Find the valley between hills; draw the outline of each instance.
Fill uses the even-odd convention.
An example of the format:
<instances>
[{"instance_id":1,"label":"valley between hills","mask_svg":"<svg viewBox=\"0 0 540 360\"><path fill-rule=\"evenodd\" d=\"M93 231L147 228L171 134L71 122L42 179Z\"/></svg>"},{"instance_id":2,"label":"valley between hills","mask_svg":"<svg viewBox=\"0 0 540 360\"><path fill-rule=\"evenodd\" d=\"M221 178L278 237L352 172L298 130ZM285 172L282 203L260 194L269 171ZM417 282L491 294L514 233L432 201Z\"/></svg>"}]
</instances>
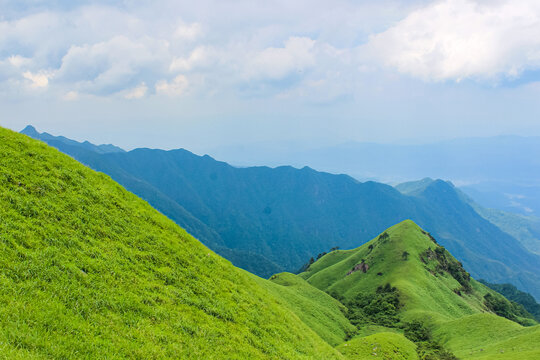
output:
<instances>
[{"instance_id":1,"label":"valley between hills","mask_svg":"<svg viewBox=\"0 0 540 360\"><path fill-rule=\"evenodd\" d=\"M480 276L489 283L509 282L538 298L538 256L515 238L478 214L451 184L438 179L399 190L383 184L359 182L347 176L320 173L308 168L235 168L207 157L198 157L184 150L168 152L143 149L127 152L115 149L101 152L54 139L47 141L61 151L28 136L0 128L0 356L7 359L79 358L84 359L128 358L147 359L173 358L192 359L540 359L540 326L537 318L520 303L512 301L476 279ZM290 203L279 202L287 193Z\"/></svg>"}]
</instances>

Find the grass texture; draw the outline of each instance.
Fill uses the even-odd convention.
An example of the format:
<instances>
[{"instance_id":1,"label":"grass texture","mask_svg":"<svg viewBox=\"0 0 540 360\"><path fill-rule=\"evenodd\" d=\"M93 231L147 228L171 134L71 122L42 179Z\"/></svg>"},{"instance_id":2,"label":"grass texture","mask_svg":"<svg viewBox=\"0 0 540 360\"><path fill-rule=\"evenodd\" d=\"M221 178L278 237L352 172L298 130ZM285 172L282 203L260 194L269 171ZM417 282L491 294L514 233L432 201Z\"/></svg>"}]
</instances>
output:
<instances>
[{"instance_id":1,"label":"grass texture","mask_svg":"<svg viewBox=\"0 0 540 360\"><path fill-rule=\"evenodd\" d=\"M40 142L0 127L0 357L11 359L77 358L82 359L154 359L171 358L194 359L338 359L342 356L327 344L274 296L249 275L215 254L174 223L103 174L95 172Z\"/></svg>"}]
</instances>

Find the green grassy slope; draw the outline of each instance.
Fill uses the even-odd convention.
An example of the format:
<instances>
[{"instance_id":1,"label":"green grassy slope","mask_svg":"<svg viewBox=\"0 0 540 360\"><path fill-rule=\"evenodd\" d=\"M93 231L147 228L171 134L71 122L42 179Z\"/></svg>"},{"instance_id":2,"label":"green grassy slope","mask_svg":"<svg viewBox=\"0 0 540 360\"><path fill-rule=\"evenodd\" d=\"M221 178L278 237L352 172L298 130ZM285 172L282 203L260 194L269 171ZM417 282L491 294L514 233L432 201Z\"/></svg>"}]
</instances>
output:
<instances>
[{"instance_id":1,"label":"green grassy slope","mask_svg":"<svg viewBox=\"0 0 540 360\"><path fill-rule=\"evenodd\" d=\"M438 246L433 238L411 221L405 221L388 229L379 236L361 247L351 250L337 250L326 255L311 265L307 271L299 275L309 283L343 300L345 304L349 304L360 295L375 294L378 287L388 283L397 288L401 304L395 322L389 325L397 337L403 337L401 327L412 321L420 321L430 330L435 341L462 359L490 358L521 359L534 358L540 350L540 326L523 327L517 323L495 315L486 305L484 296L488 294L494 299L510 307L510 302L501 295L473 279L468 279L467 275L451 255ZM344 349L345 343L337 347L345 355L357 351L360 357L369 358L373 336L387 334L388 329L372 324L360 325L359 331L350 348ZM534 321L519 313L514 320L533 325ZM361 269L350 273L353 268L362 263L368 266L365 272ZM444 254L448 266L443 266L436 253ZM396 342L395 347L401 352L411 348Z\"/></svg>"},{"instance_id":2,"label":"green grassy slope","mask_svg":"<svg viewBox=\"0 0 540 360\"><path fill-rule=\"evenodd\" d=\"M483 311L482 297L487 291L481 284L473 283L478 290L470 294L457 295L454 291L460 288L460 284L449 273L431 274L433 263L424 264L420 256L428 249L434 249L438 246L412 221L405 221L390 228L385 232L390 236L386 239L376 238L357 249L344 251L340 250L325 255L300 276L316 287L330 293L334 292L349 300L361 292L374 292L378 286L388 283L398 288L404 303L402 314L407 321L418 315L432 317L438 321L450 320ZM349 275L346 274L357 264L361 263L363 258L370 269L365 273L357 271ZM403 257L403 252L408 252L407 261Z\"/></svg>"},{"instance_id":3,"label":"green grassy slope","mask_svg":"<svg viewBox=\"0 0 540 360\"><path fill-rule=\"evenodd\" d=\"M340 345L337 348L343 355L352 360L374 359L397 360L414 360L418 359L416 351L416 345L412 342L404 337L403 335L389 332L383 332L365 337L355 338Z\"/></svg>"},{"instance_id":4,"label":"green grassy slope","mask_svg":"<svg viewBox=\"0 0 540 360\"><path fill-rule=\"evenodd\" d=\"M272 276L269 281L255 277L261 286L267 289L282 301L283 305L291 309L297 316L323 339L330 344L334 346L341 344L348 334L353 333L355 329L350 323L344 315L345 308L341 303L322 291L310 285L306 281L295 275L290 273L282 273Z\"/></svg>"},{"instance_id":5,"label":"green grassy slope","mask_svg":"<svg viewBox=\"0 0 540 360\"><path fill-rule=\"evenodd\" d=\"M540 359L540 326L528 327L523 327L516 323L492 314L477 314L446 323L435 331L436 336L461 359L514 359L518 360L527 359Z\"/></svg>"},{"instance_id":6,"label":"green grassy slope","mask_svg":"<svg viewBox=\"0 0 540 360\"><path fill-rule=\"evenodd\" d=\"M325 359L342 357L249 275L213 253L164 216L106 176L93 171L40 142L0 128L0 353L7 358L106 358L267 359L288 358Z\"/></svg>"}]
</instances>

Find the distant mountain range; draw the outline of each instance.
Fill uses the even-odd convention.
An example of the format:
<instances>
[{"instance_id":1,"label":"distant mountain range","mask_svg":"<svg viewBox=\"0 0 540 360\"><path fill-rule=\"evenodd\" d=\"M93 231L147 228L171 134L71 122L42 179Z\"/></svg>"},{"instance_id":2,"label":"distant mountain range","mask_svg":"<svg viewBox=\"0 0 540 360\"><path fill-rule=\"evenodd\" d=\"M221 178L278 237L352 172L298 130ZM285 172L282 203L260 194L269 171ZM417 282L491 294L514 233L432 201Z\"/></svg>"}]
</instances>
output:
<instances>
[{"instance_id":1,"label":"distant mountain range","mask_svg":"<svg viewBox=\"0 0 540 360\"><path fill-rule=\"evenodd\" d=\"M459 187L460 189L469 195L477 202L481 204L485 207L499 209L504 211L526 216L533 216L540 219L540 186L532 181L523 183L506 181L487 181ZM532 172L536 171L531 169Z\"/></svg>"},{"instance_id":2,"label":"distant mountain range","mask_svg":"<svg viewBox=\"0 0 540 360\"><path fill-rule=\"evenodd\" d=\"M309 166L318 170L337 174L344 173L362 181L371 180L393 184L420 179L426 177L447 179L460 186L469 195L483 206L509 211L525 215L535 215L540 217L540 137L499 136L484 138L468 138L411 145L403 145L351 142L330 146L301 145L294 143L272 143L222 147L209 151L211 155L237 166L278 165L287 164L297 167Z\"/></svg>"},{"instance_id":3,"label":"distant mountain range","mask_svg":"<svg viewBox=\"0 0 540 360\"><path fill-rule=\"evenodd\" d=\"M275 168L261 167L237 168L207 156L197 156L184 149L170 151L143 149L130 151L98 152L89 147L62 137L44 136L28 127L24 133L46 142L96 170L104 172L182 226L208 246L229 259L236 265L264 277L283 269L293 271L299 268L310 257L334 247L353 248L373 238L383 229L406 219L411 219L430 232L467 267L473 276L495 283L508 282L540 299L540 257L527 250L520 242L477 213L452 184L441 180L427 181L405 194L390 186L370 181L362 183L349 176L319 172L307 167L300 169L287 166Z\"/></svg>"},{"instance_id":4,"label":"distant mountain range","mask_svg":"<svg viewBox=\"0 0 540 360\"><path fill-rule=\"evenodd\" d=\"M468 204L481 216L498 227L502 230L516 239L529 251L534 253L540 255L540 218L522 215L497 209L487 208L480 205L459 188L454 188L461 200ZM406 195L414 195L420 193L427 186L436 180L429 178L425 178L421 180L402 183L394 187Z\"/></svg>"},{"instance_id":5,"label":"distant mountain range","mask_svg":"<svg viewBox=\"0 0 540 360\"><path fill-rule=\"evenodd\" d=\"M87 141L82 142L78 142L67 138L62 136L54 136L45 132L39 133L34 127L29 125L22 130L21 133L34 138L38 138L43 141L56 141L61 142L67 145L79 147L99 154L114 153L122 153L126 151L119 147L109 144L95 145Z\"/></svg>"}]
</instances>

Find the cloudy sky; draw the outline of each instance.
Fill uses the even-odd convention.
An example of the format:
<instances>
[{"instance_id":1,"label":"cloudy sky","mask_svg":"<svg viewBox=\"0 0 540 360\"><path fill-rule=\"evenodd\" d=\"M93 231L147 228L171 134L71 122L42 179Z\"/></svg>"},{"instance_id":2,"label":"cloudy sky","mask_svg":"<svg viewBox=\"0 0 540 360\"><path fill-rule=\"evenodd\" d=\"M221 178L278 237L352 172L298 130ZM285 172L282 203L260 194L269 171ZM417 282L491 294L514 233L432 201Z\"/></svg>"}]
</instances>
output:
<instances>
[{"instance_id":1,"label":"cloudy sky","mask_svg":"<svg viewBox=\"0 0 540 360\"><path fill-rule=\"evenodd\" d=\"M503 134L540 135L540 2L535 0L499 0L391 1L387 0L325 1L312 0L278 1L239 0L227 1L142 1L0 0L0 124L18 131L30 123L40 130L98 143L114 143L129 149L142 146L165 148L184 147L201 153L220 146L275 141L298 141L314 144L329 144L353 140L381 142L428 141L467 136L489 136Z\"/></svg>"}]
</instances>

